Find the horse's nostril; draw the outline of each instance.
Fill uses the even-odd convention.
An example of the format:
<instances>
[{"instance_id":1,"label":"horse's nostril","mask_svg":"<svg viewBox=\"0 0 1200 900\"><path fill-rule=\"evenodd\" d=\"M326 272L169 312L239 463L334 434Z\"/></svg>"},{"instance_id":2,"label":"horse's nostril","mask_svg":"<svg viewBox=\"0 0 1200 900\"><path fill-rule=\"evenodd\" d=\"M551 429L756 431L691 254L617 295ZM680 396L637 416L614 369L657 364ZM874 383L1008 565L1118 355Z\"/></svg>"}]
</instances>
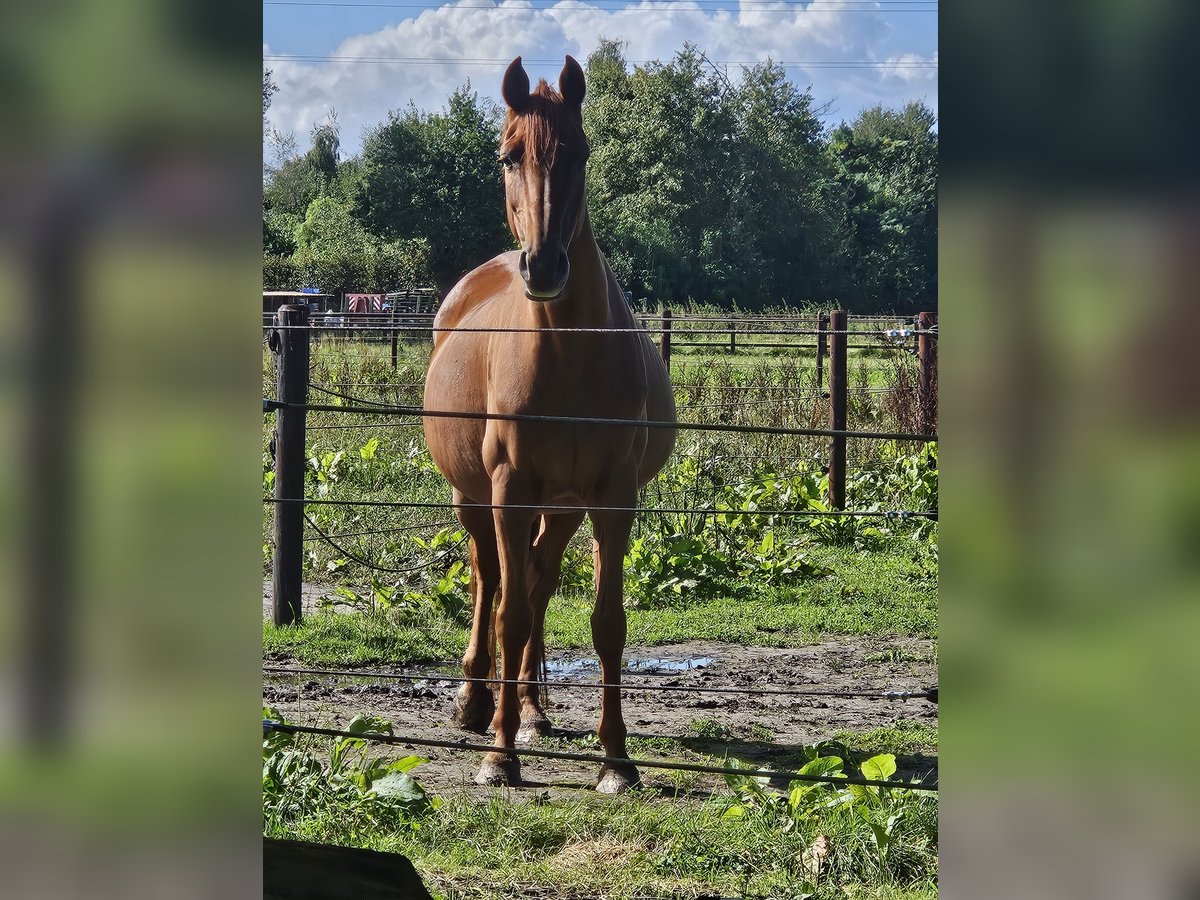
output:
<instances>
[{"instance_id":1,"label":"horse's nostril","mask_svg":"<svg viewBox=\"0 0 1200 900\"><path fill-rule=\"evenodd\" d=\"M539 298L546 298L561 291L569 271L569 260L564 249L560 247L543 246L520 252L518 260L518 272L525 284L527 294Z\"/></svg>"}]
</instances>

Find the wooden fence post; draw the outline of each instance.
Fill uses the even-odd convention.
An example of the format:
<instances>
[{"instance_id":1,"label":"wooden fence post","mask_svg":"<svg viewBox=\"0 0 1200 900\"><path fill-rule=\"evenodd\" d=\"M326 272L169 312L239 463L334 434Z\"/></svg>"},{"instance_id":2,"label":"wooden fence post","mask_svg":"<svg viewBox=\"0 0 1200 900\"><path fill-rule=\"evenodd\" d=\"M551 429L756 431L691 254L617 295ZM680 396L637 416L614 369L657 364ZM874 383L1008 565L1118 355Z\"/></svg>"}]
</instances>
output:
<instances>
[{"instance_id":1,"label":"wooden fence post","mask_svg":"<svg viewBox=\"0 0 1200 900\"><path fill-rule=\"evenodd\" d=\"M272 612L274 624L278 626L301 622L302 612L303 504L279 501L304 497L306 410L279 408L276 412L274 459L274 496L276 500L273 532L274 548L272 572ZM277 399L282 403L307 404L310 354L309 309L307 304L286 304L279 309L275 322L281 327L275 332L274 348L277 355Z\"/></svg>"},{"instance_id":2,"label":"wooden fence post","mask_svg":"<svg viewBox=\"0 0 1200 900\"><path fill-rule=\"evenodd\" d=\"M672 313L669 308L664 308L661 319L662 323L662 331L660 337L660 348L663 359L669 373L670 369L671 353L671 343Z\"/></svg>"},{"instance_id":3,"label":"wooden fence post","mask_svg":"<svg viewBox=\"0 0 1200 900\"><path fill-rule=\"evenodd\" d=\"M728 321L729 329L730 351L731 356L736 352L736 325L732 316Z\"/></svg>"},{"instance_id":4,"label":"wooden fence post","mask_svg":"<svg viewBox=\"0 0 1200 900\"><path fill-rule=\"evenodd\" d=\"M843 431L847 428L847 404L848 400L847 369L847 314L843 311L831 311L829 321L829 382L830 404L830 430ZM829 498L831 509L845 509L846 471L846 436L838 435L830 437L829 452Z\"/></svg>"},{"instance_id":5,"label":"wooden fence post","mask_svg":"<svg viewBox=\"0 0 1200 900\"><path fill-rule=\"evenodd\" d=\"M827 315L823 312L819 312L817 318L816 368L816 381L817 389L821 390L824 385L824 368L826 344L827 337L826 333Z\"/></svg>"},{"instance_id":6,"label":"wooden fence post","mask_svg":"<svg viewBox=\"0 0 1200 900\"><path fill-rule=\"evenodd\" d=\"M932 330L936 323L936 313L922 312L917 316L919 373L918 377L918 432L929 436L937 432L937 383L938 377L937 334Z\"/></svg>"}]
</instances>

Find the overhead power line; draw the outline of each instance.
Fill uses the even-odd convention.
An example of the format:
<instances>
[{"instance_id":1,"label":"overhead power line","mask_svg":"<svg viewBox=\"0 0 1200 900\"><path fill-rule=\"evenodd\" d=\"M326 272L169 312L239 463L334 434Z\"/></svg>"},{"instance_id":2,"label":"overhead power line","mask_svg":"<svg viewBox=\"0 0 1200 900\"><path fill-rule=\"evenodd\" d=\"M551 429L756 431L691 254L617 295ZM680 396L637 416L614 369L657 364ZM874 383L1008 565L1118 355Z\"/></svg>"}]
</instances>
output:
<instances>
[{"instance_id":1,"label":"overhead power line","mask_svg":"<svg viewBox=\"0 0 1200 900\"><path fill-rule=\"evenodd\" d=\"M266 62L296 62L305 63L336 62L352 64L445 65L497 67L506 66L512 62L511 58L478 58L330 55L307 55L267 54L262 57ZM783 61L771 60L772 64L785 68L838 69L897 69L936 70L940 64L936 61L922 60L896 60L890 61L856 60L831 61L825 60L797 61ZM728 65L755 66L768 60L712 60L715 65ZM524 59L525 65L561 65L562 59ZM643 65L657 60L642 61L628 60L631 65Z\"/></svg>"},{"instance_id":2,"label":"overhead power line","mask_svg":"<svg viewBox=\"0 0 1200 900\"><path fill-rule=\"evenodd\" d=\"M902 0L896 5L863 5L857 0L850 0L859 5L847 6L822 5L818 2L808 4L786 0L774 3L751 6L735 5L731 9L729 0L649 0L657 6L631 6L609 5L619 0L588 0L587 5L576 7L552 6L529 6L482 4L446 5L453 9L474 9L506 12L515 11L589 12L593 11L616 12L656 12L673 6L685 10L742 12L747 11L762 11L792 14L803 13L885 13L902 12L937 13L939 6L932 0ZM408 3L331 2L333 0L264 0L264 7L395 9L434 11L445 7ZM695 4L684 7L682 3Z\"/></svg>"}]
</instances>

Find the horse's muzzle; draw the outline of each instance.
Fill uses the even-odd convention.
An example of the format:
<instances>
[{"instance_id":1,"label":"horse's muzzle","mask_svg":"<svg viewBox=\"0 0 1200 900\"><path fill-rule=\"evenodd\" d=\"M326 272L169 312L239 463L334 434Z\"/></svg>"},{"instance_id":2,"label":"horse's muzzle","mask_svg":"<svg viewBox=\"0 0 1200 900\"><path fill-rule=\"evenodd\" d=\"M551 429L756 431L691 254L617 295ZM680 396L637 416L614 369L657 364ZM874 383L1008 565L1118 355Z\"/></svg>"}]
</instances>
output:
<instances>
[{"instance_id":1,"label":"horse's muzzle","mask_svg":"<svg viewBox=\"0 0 1200 900\"><path fill-rule=\"evenodd\" d=\"M556 252L547 248L521 252L518 265L519 273L525 284L525 294L528 299L540 302L545 302L556 299L562 294L570 273L570 264L566 251L560 247Z\"/></svg>"}]
</instances>

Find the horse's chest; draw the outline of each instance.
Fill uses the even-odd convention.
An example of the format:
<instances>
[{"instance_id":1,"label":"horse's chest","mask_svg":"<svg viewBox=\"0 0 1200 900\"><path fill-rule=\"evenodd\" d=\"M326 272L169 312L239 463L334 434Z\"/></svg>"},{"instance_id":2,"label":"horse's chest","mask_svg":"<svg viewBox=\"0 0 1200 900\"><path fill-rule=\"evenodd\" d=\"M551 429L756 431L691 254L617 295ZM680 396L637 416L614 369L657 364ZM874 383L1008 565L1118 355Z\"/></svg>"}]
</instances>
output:
<instances>
[{"instance_id":1,"label":"horse's chest","mask_svg":"<svg viewBox=\"0 0 1200 900\"><path fill-rule=\"evenodd\" d=\"M577 494L602 481L616 468L635 460L645 439L645 430L629 426L590 424L580 419L644 419L645 389L628 371L617 373L585 366L545 366L523 378L499 379L489 393L489 411L506 414L562 417L561 422L491 420L488 424L484 458L489 467L508 464L528 474L551 494Z\"/></svg>"}]
</instances>

